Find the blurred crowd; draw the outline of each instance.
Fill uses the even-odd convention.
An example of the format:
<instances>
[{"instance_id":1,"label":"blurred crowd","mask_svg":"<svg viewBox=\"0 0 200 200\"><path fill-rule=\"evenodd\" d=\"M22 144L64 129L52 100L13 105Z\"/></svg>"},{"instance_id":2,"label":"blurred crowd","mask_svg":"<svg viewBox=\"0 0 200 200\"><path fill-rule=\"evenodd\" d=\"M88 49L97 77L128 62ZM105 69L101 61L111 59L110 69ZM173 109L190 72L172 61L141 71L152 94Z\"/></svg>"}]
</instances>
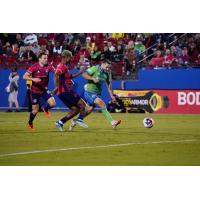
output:
<instances>
[{"instance_id":1,"label":"blurred crowd","mask_svg":"<svg viewBox=\"0 0 200 200\"><path fill-rule=\"evenodd\" d=\"M83 65L90 66L95 64L99 64L103 58L109 59L112 63L112 72L114 76L122 75L131 76L139 67L152 68L164 68L194 66L200 65L200 34L194 34L152 33L86 33L32 33L26 34L16 33L10 34L0 33L0 68L9 68L14 66L20 68L27 68L32 64L37 61L37 57L40 52L46 52L49 56L49 62L55 65L59 63L61 58L60 55L63 50L70 50L74 56L70 68L72 69L76 69Z\"/></svg>"}]
</instances>

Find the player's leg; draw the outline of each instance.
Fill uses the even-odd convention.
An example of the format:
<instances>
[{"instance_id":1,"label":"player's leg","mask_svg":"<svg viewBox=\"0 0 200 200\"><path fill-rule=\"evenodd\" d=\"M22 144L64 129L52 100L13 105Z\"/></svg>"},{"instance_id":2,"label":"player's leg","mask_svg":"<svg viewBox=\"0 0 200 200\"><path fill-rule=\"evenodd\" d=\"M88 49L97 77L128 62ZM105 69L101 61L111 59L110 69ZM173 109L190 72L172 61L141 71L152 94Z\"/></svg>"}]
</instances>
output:
<instances>
[{"instance_id":1,"label":"player's leg","mask_svg":"<svg viewBox=\"0 0 200 200\"><path fill-rule=\"evenodd\" d=\"M49 112L49 108L50 109L54 107L55 107L56 103L54 97L49 93L51 92L47 91L46 92L42 94L42 97L47 103L46 107L43 107L42 109L44 113L47 118L50 118L51 116Z\"/></svg>"},{"instance_id":2,"label":"player's leg","mask_svg":"<svg viewBox=\"0 0 200 200\"><path fill-rule=\"evenodd\" d=\"M80 122L80 123L83 122L83 119L89 115L94 109L94 105L95 107L94 102L95 99L96 97L97 99L96 95L91 94L93 93L87 92L85 90L84 95L84 97L87 102L86 104L85 101L82 99L84 103L85 108L83 109L85 110L84 113L85 114L80 113L77 119L75 119L71 120L71 124L70 125L69 130L72 131L76 125L77 124ZM95 98L93 97L95 96ZM80 125L82 124L78 124Z\"/></svg>"},{"instance_id":3,"label":"player's leg","mask_svg":"<svg viewBox=\"0 0 200 200\"><path fill-rule=\"evenodd\" d=\"M72 120L71 125L72 125L74 121L74 125L77 124L84 128L88 128L88 125L82 120L89 114L86 109L87 107L87 105L85 101L84 101L81 97L77 103L78 108L79 106L80 112L78 118L76 120ZM70 131L70 128L69 129Z\"/></svg>"},{"instance_id":4,"label":"player's leg","mask_svg":"<svg viewBox=\"0 0 200 200\"><path fill-rule=\"evenodd\" d=\"M96 98L94 102L94 103L100 107L102 113L106 119L112 126L114 128L118 127L116 126L119 125L121 122L121 120L114 120L111 115L108 111L105 104L103 100L99 98Z\"/></svg>"},{"instance_id":5,"label":"player's leg","mask_svg":"<svg viewBox=\"0 0 200 200\"><path fill-rule=\"evenodd\" d=\"M33 122L39 110L39 104L40 96L42 95L32 93L31 91L30 93L30 97L31 105L32 109L29 116L28 127L29 128L33 130Z\"/></svg>"},{"instance_id":6,"label":"player's leg","mask_svg":"<svg viewBox=\"0 0 200 200\"><path fill-rule=\"evenodd\" d=\"M62 118L56 122L55 121L55 125L60 131L64 131L64 128L63 127L65 123L77 115L80 111L78 107L71 107L71 111L66 115Z\"/></svg>"},{"instance_id":7,"label":"player's leg","mask_svg":"<svg viewBox=\"0 0 200 200\"><path fill-rule=\"evenodd\" d=\"M28 128L33 129L33 122L39 110L39 104L36 104L32 105L32 111L30 112L28 124Z\"/></svg>"},{"instance_id":8,"label":"player's leg","mask_svg":"<svg viewBox=\"0 0 200 200\"><path fill-rule=\"evenodd\" d=\"M75 99L70 94L64 93L57 96L60 98L60 99L67 107L71 109L71 111L65 116L61 119L56 122L55 124L57 128L61 131L64 131L63 126L65 123L77 115L80 111L79 107L75 105L74 104Z\"/></svg>"}]
</instances>

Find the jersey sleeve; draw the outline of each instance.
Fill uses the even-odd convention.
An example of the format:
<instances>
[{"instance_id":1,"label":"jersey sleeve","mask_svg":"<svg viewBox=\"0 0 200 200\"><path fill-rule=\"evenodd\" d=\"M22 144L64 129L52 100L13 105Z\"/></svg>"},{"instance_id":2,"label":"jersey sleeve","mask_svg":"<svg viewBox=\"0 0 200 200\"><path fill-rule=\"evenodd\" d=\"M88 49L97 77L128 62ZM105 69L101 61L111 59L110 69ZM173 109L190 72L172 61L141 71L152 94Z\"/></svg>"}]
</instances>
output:
<instances>
[{"instance_id":1,"label":"jersey sleeve","mask_svg":"<svg viewBox=\"0 0 200 200\"><path fill-rule=\"evenodd\" d=\"M27 70L27 74L28 72L31 76L32 74L35 70L35 66L32 66L28 68L30 69Z\"/></svg>"},{"instance_id":2,"label":"jersey sleeve","mask_svg":"<svg viewBox=\"0 0 200 200\"><path fill-rule=\"evenodd\" d=\"M94 66L86 70L86 71L90 76L94 74L97 70L97 68L98 67Z\"/></svg>"}]
</instances>

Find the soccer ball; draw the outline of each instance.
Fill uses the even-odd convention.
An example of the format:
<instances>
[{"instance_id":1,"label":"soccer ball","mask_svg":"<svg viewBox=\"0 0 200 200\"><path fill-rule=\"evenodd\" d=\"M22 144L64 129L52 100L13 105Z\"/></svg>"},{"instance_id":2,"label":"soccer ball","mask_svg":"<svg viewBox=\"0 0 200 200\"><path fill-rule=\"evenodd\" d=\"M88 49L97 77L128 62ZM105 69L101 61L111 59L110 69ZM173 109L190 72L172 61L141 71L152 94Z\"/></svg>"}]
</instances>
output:
<instances>
[{"instance_id":1,"label":"soccer ball","mask_svg":"<svg viewBox=\"0 0 200 200\"><path fill-rule=\"evenodd\" d=\"M144 117L143 124L145 128L152 128L154 124L154 120L152 118L146 117L145 119Z\"/></svg>"}]
</instances>

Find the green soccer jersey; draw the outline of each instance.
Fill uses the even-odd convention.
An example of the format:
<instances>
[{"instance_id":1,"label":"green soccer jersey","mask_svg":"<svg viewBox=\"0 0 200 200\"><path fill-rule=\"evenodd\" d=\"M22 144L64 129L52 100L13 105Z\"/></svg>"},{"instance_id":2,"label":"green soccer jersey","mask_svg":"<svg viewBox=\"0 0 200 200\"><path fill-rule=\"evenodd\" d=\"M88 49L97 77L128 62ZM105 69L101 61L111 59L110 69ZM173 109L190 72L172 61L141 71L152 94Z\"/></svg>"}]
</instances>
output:
<instances>
[{"instance_id":1,"label":"green soccer jersey","mask_svg":"<svg viewBox=\"0 0 200 200\"><path fill-rule=\"evenodd\" d=\"M85 86L85 91L86 91L97 94L97 95L101 95L102 90L102 86L105 81L106 81L108 85L110 82L110 78L109 73L105 72L101 69L101 66L93 66L90 68L86 70L88 71L86 71L90 76L99 80L99 82L97 83L92 82L94 81L88 80L88 82Z\"/></svg>"}]
</instances>

